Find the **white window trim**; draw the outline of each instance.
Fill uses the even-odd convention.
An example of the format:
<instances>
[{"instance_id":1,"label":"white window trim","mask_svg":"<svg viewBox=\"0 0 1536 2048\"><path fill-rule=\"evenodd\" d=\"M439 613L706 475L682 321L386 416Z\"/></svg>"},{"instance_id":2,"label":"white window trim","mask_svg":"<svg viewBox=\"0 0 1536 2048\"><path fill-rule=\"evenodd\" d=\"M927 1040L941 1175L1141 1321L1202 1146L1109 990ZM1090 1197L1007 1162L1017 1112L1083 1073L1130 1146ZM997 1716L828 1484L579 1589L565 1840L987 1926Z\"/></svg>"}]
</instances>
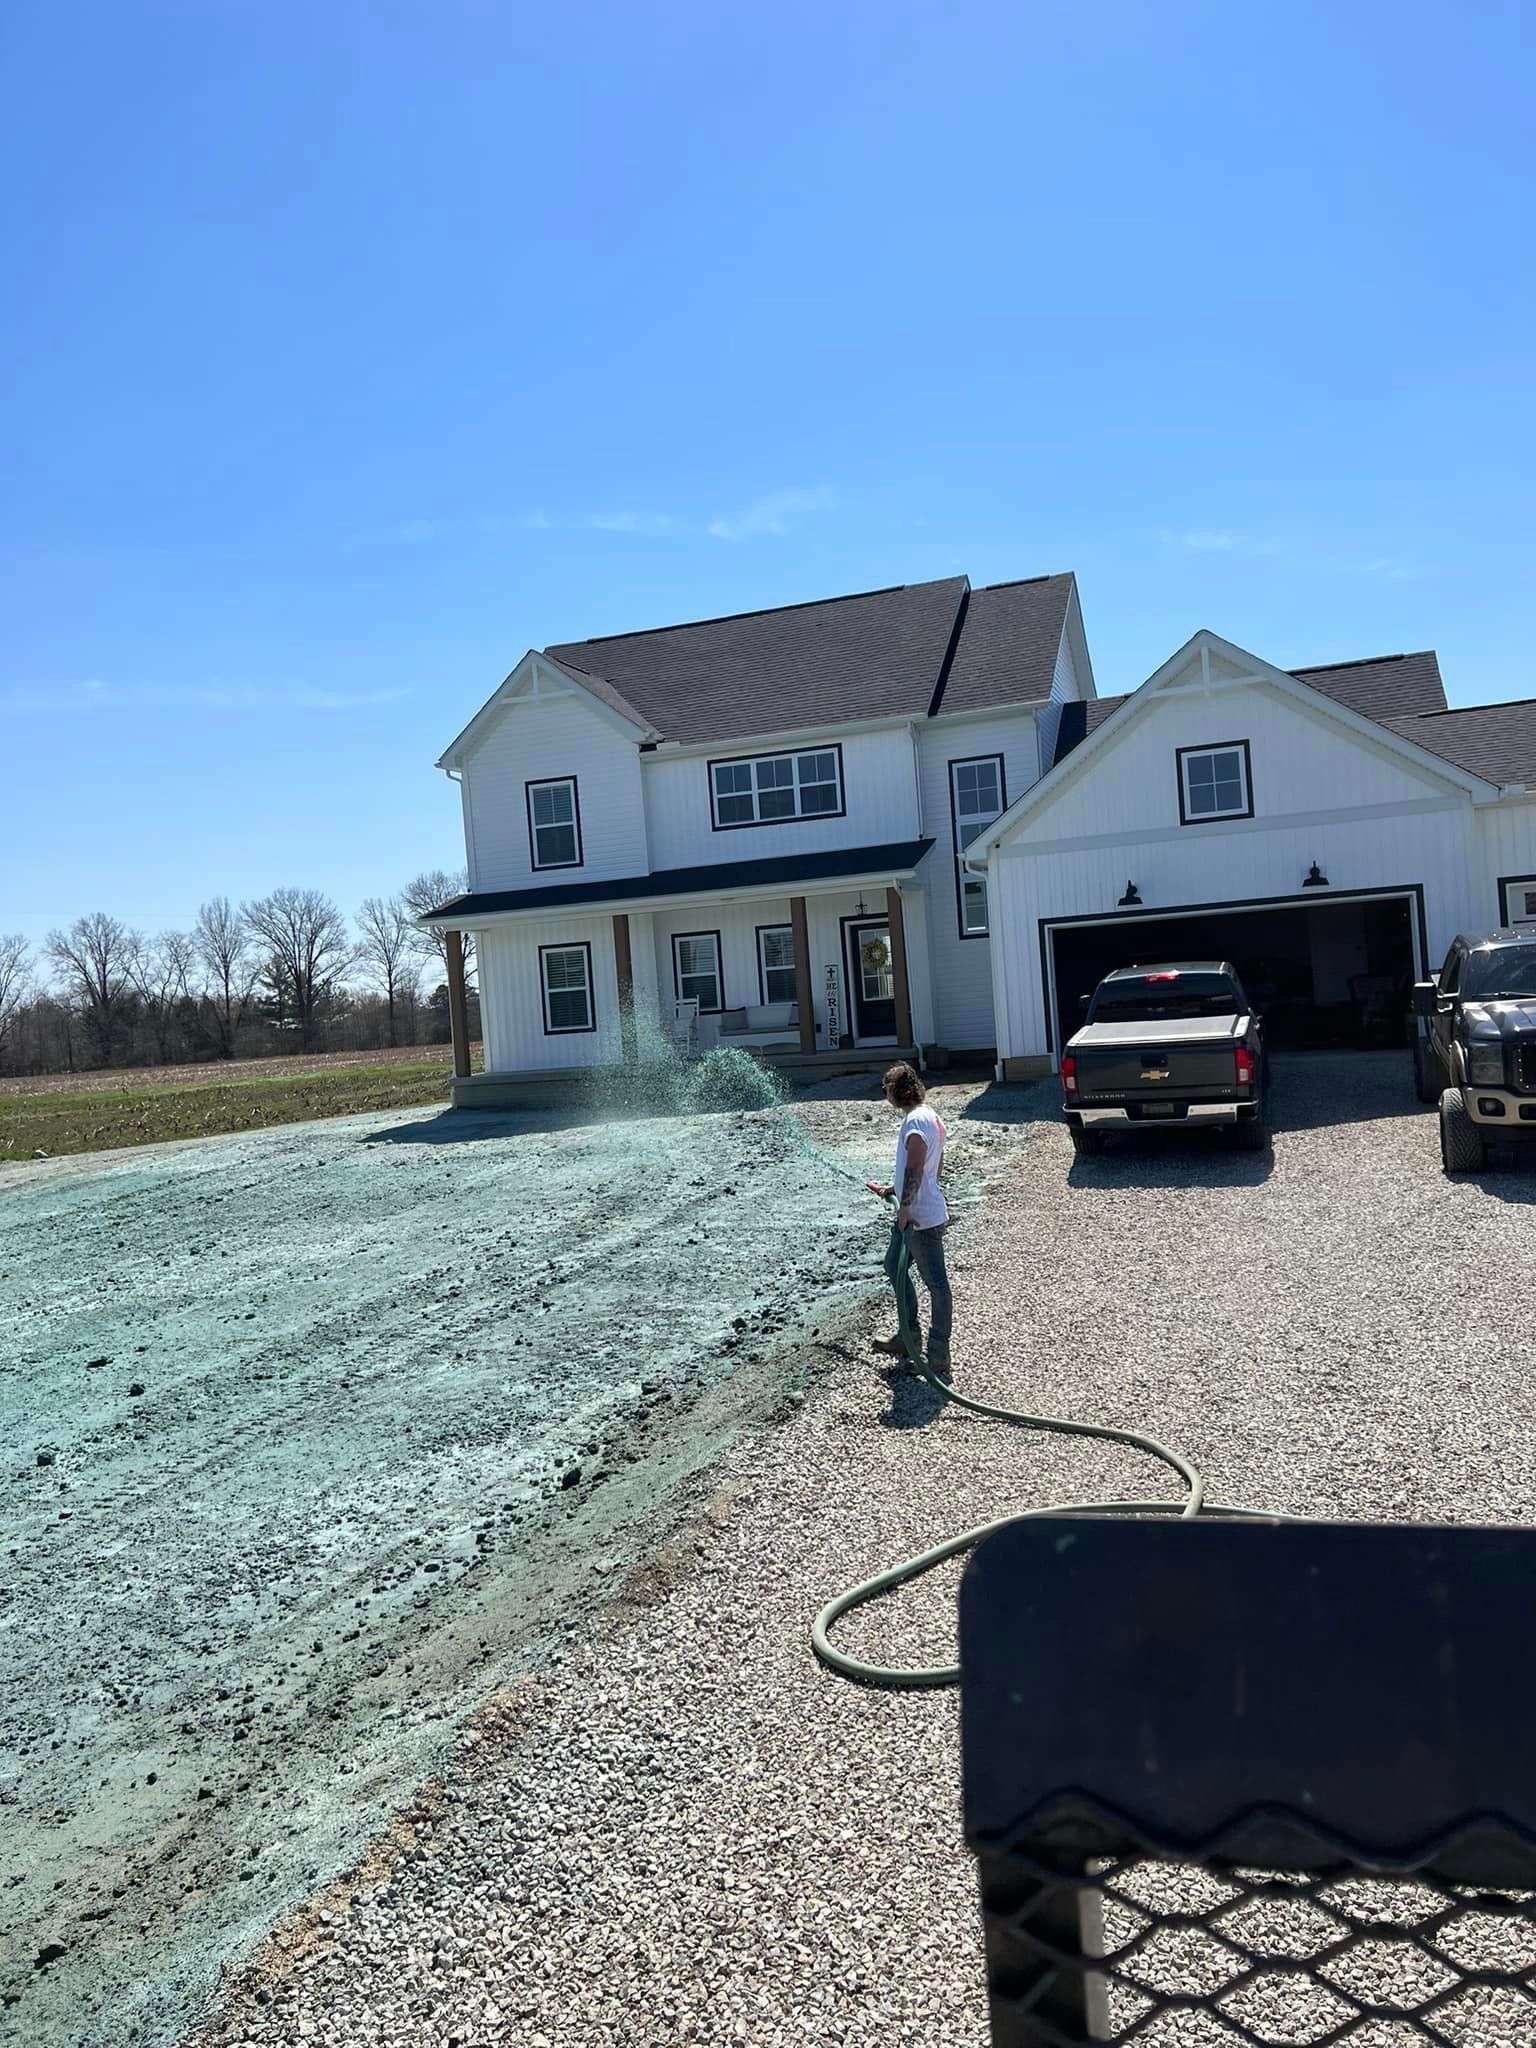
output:
<instances>
[{"instance_id":1,"label":"white window trim","mask_svg":"<svg viewBox=\"0 0 1536 2048\"><path fill-rule=\"evenodd\" d=\"M533 872L578 868L585 864L577 776L534 777L525 783L525 793L529 838L530 865ZM554 787L569 788L571 796L572 817L569 823L574 835L575 855L573 860L545 861L539 858L539 830L565 829L564 825L537 826L534 816L534 790Z\"/></svg>"},{"instance_id":2,"label":"white window trim","mask_svg":"<svg viewBox=\"0 0 1536 2048\"><path fill-rule=\"evenodd\" d=\"M544 1031L546 1036L554 1036L593 1032L597 1029L592 951L590 941L557 942L540 946L538 950L540 988ZM555 953L579 953L583 956L587 1005L587 1022L577 1025L556 1025L551 1021L551 993L570 994L575 990L551 991L548 976L548 957Z\"/></svg>"},{"instance_id":3,"label":"white window trim","mask_svg":"<svg viewBox=\"0 0 1536 2048\"><path fill-rule=\"evenodd\" d=\"M1253 817L1254 811L1249 742L1244 738L1176 749L1180 819L1181 826L1196 826ZM1234 807L1197 813L1193 808L1188 766L1192 760L1233 753L1238 757L1241 783L1241 805Z\"/></svg>"},{"instance_id":4,"label":"white window trim","mask_svg":"<svg viewBox=\"0 0 1536 2048\"><path fill-rule=\"evenodd\" d=\"M683 978L679 949L680 943L685 940L710 940L714 949L714 977L716 984L717 1004L707 1006L700 1000L698 1012L700 1016L721 1015L726 1009L723 974L723 949L721 933L715 930L694 930L674 933L671 940L675 998L679 1001L694 999L685 995L682 984ZM699 979L698 972L690 974L690 979Z\"/></svg>"},{"instance_id":5,"label":"white window trim","mask_svg":"<svg viewBox=\"0 0 1536 2048\"><path fill-rule=\"evenodd\" d=\"M712 830L720 831L752 829L842 817L846 815L845 770L841 742L828 743L738 756L709 759L707 769ZM797 768L791 786L796 804L794 810L782 817L763 817L757 814L759 794L755 770L760 762L787 760L794 762L806 757L828 755L834 762L836 803L832 809L803 810L800 806L801 784ZM752 769L752 789L748 792L726 791L725 797L751 796L754 815L748 819L722 820L720 813L721 792L717 783L717 769L744 766Z\"/></svg>"},{"instance_id":6,"label":"white window trim","mask_svg":"<svg viewBox=\"0 0 1536 2048\"><path fill-rule=\"evenodd\" d=\"M996 764L999 806L992 819L982 821L982 831L1007 809L1005 757L999 752L984 754L951 759L947 765L953 852L956 871L956 906L959 937L963 940L988 937L990 929L990 906L985 878L969 874L964 865L965 848L961 843L959 805L957 796L956 771L959 767L988 763ZM968 925L966 918L966 891L968 882L980 886L987 909L987 920L979 926Z\"/></svg>"}]
</instances>

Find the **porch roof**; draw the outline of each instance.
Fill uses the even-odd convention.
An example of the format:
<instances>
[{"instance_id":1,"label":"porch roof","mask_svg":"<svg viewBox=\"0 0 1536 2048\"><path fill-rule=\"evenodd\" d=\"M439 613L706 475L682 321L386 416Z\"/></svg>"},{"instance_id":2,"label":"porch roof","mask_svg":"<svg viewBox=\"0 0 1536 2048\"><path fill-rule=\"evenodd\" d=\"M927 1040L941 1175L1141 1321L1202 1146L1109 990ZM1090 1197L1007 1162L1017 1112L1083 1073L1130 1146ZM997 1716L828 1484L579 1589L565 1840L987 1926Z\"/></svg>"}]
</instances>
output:
<instances>
[{"instance_id":1,"label":"porch roof","mask_svg":"<svg viewBox=\"0 0 1536 2048\"><path fill-rule=\"evenodd\" d=\"M936 842L930 836L911 841L676 868L634 877L543 886L519 890L466 893L436 908L418 922L445 928L473 927L486 919L538 911L584 909L702 895L717 898L736 893L773 893L815 883L890 880L912 873Z\"/></svg>"}]
</instances>

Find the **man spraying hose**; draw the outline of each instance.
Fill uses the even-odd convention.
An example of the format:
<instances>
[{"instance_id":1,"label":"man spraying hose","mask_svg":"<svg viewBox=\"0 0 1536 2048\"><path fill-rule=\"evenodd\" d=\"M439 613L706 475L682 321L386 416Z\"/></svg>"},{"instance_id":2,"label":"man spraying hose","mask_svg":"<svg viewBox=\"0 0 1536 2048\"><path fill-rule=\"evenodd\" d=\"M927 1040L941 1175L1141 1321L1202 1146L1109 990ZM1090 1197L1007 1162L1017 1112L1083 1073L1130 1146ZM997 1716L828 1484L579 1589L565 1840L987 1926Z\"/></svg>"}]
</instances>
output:
<instances>
[{"instance_id":1,"label":"man spraying hose","mask_svg":"<svg viewBox=\"0 0 1536 2048\"><path fill-rule=\"evenodd\" d=\"M874 1190L899 1203L884 1268L896 1290L904 1237L909 1230L910 1266L904 1277L905 1303L898 1299L898 1313L904 1305L906 1322L921 1343L917 1296L909 1268L915 1265L930 1299L930 1333L926 1361L931 1373L949 1379L952 1297L946 1269L943 1236L950 1217L940 1183L946 1134L942 1120L926 1101L925 1087L913 1067L904 1062L892 1066L884 1076L885 1099L902 1117L897 1145L894 1184ZM899 1334L876 1342L876 1350L905 1359L907 1352Z\"/></svg>"}]
</instances>

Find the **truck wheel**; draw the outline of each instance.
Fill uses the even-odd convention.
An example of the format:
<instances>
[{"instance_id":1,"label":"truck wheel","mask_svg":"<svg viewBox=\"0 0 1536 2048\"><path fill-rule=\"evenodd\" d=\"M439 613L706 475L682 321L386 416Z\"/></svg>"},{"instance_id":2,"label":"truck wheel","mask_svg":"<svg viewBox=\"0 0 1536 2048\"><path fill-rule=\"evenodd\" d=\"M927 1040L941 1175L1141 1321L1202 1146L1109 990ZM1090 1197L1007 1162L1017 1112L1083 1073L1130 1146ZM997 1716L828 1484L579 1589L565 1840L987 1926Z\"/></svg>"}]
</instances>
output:
<instances>
[{"instance_id":1,"label":"truck wheel","mask_svg":"<svg viewBox=\"0 0 1536 2048\"><path fill-rule=\"evenodd\" d=\"M1413 1061L1416 1092L1419 1100L1426 1103L1436 1102L1449 1084L1449 1075L1443 1061L1424 1034L1416 1032L1413 1045Z\"/></svg>"},{"instance_id":2,"label":"truck wheel","mask_svg":"<svg viewBox=\"0 0 1536 2048\"><path fill-rule=\"evenodd\" d=\"M1240 1120L1234 1127L1234 1141L1237 1149L1258 1152L1264 1151L1269 1146L1269 1136L1265 1111L1262 1105L1259 1114L1251 1120Z\"/></svg>"},{"instance_id":3,"label":"truck wheel","mask_svg":"<svg viewBox=\"0 0 1536 2048\"><path fill-rule=\"evenodd\" d=\"M1069 1128L1074 1153L1080 1155L1097 1155L1103 1151L1104 1139L1102 1132L1092 1129L1086 1129L1078 1122L1074 1121Z\"/></svg>"},{"instance_id":4,"label":"truck wheel","mask_svg":"<svg viewBox=\"0 0 1536 2048\"><path fill-rule=\"evenodd\" d=\"M1483 1169L1487 1163L1487 1144L1481 1132L1467 1111L1461 1091L1451 1086L1441 1094L1439 1105L1440 1140L1443 1170L1447 1175Z\"/></svg>"}]
</instances>

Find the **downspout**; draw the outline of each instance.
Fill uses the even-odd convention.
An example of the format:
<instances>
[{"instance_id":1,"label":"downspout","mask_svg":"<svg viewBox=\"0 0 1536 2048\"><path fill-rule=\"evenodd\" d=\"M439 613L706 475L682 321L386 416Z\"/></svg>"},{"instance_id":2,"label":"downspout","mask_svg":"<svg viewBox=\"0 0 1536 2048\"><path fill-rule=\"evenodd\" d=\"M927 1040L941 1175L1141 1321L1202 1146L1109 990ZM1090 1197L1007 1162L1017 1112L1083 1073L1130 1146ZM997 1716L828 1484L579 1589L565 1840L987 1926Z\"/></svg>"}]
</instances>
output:
<instances>
[{"instance_id":1,"label":"downspout","mask_svg":"<svg viewBox=\"0 0 1536 2048\"><path fill-rule=\"evenodd\" d=\"M968 852L961 855L961 872L969 872L989 882L989 928L988 937L989 953L993 948L993 935L991 929L991 893L989 863L976 861ZM994 951L992 960L994 992L994 1015L995 1017L1000 993L1003 1007L1007 1011L1007 992L1005 979L1001 979L998 972L1000 964ZM1005 1079L1005 1047L1000 1044L997 1049L997 1057L994 1068L994 1078L1000 1085Z\"/></svg>"}]
</instances>

